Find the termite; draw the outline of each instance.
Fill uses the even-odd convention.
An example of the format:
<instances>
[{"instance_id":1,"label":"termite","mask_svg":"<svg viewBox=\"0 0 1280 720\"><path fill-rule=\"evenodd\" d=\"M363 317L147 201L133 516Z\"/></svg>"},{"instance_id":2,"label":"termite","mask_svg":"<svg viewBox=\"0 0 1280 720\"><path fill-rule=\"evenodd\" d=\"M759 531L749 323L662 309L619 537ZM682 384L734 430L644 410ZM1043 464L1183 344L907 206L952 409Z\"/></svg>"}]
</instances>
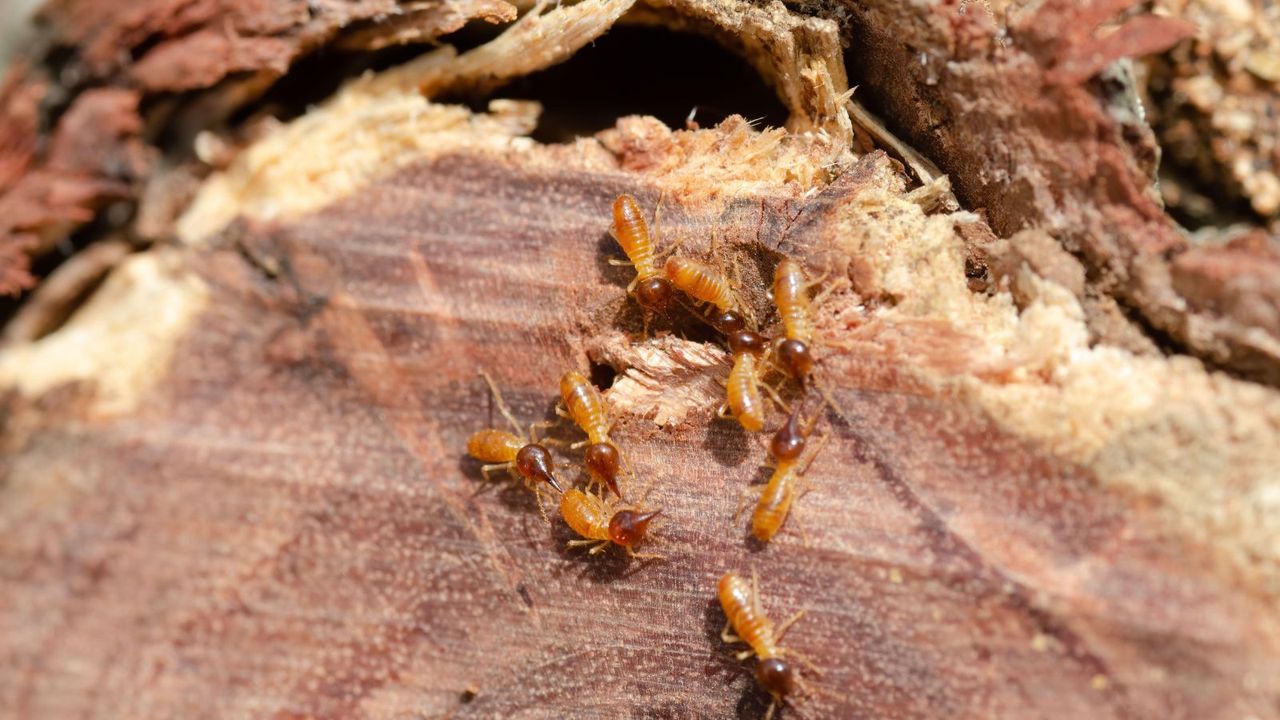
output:
<instances>
[{"instance_id":1,"label":"termite","mask_svg":"<svg viewBox=\"0 0 1280 720\"><path fill-rule=\"evenodd\" d=\"M798 469L800 458L804 451L807 438L816 423L820 413L802 431L800 425L801 404L797 406L784 424L774 435L770 444L770 451L775 463L774 471L759 498L752 515L751 526L754 537L763 542L767 542L773 538L785 522L797 490L796 485L804 471Z\"/></svg>"},{"instance_id":2,"label":"termite","mask_svg":"<svg viewBox=\"0 0 1280 720\"><path fill-rule=\"evenodd\" d=\"M776 267L773 288L773 296L784 331L784 337L777 342L775 353L781 362L794 377L802 381L809 376L813 367L813 359L809 349L813 335L810 316L810 300L805 276L799 263L789 258L784 258Z\"/></svg>"},{"instance_id":3,"label":"termite","mask_svg":"<svg viewBox=\"0 0 1280 720\"><path fill-rule=\"evenodd\" d=\"M524 481L526 486L537 493L538 483L545 483L559 492L563 491L555 475L553 458L547 448L538 442L534 430L539 424L531 424L527 438L508 408L491 377L485 371L479 371L490 389L500 411L514 429L514 433L491 428L478 431L470 436L467 443L467 451L470 456L485 463L481 468L482 475L488 480L491 472L503 470L513 474ZM541 508L541 498L539 494L539 505Z\"/></svg>"},{"instance_id":4,"label":"termite","mask_svg":"<svg viewBox=\"0 0 1280 720\"><path fill-rule=\"evenodd\" d=\"M609 437L610 424L604 402L595 386L581 372L569 371L562 376L560 383L561 398L569 418L587 434L589 440L574 444L575 448L585 445L584 462L593 481L605 483L614 494L622 497L616 482L621 462L620 453Z\"/></svg>"},{"instance_id":5,"label":"termite","mask_svg":"<svg viewBox=\"0 0 1280 720\"><path fill-rule=\"evenodd\" d=\"M798 612L776 629L761 605L757 579L753 572L750 584L735 572L725 572L718 585L719 600L728 620L720 636L725 643L744 642L751 648L737 653L737 660L743 660L754 654L757 659L754 673L758 682L773 698L764 720L770 720L776 708L803 685L794 666L782 656L789 656L804 660L797 653L780 648L779 642L787 630L804 615L804 611Z\"/></svg>"},{"instance_id":6,"label":"termite","mask_svg":"<svg viewBox=\"0 0 1280 720\"><path fill-rule=\"evenodd\" d=\"M615 510L605 498L573 488L561 495L560 512L567 525L583 539L568 541L571 547L587 545L595 546L588 552L595 554L614 544L623 547L630 556L638 558L657 558L661 556L634 552L634 546L643 539L652 520L660 514L662 510L655 510L642 512L628 509Z\"/></svg>"},{"instance_id":7,"label":"termite","mask_svg":"<svg viewBox=\"0 0 1280 720\"><path fill-rule=\"evenodd\" d=\"M767 347L768 340L758 333L747 329L728 334L728 341L733 362L726 385L727 403L720 410L722 417L727 409L747 431L754 432L763 429L765 418L765 407L759 390L760 356Z\"/></svg>"},{"instance_id":8,"label":"termite","mask_svg":"<svg viewBox=\"0 0 1280 720\"><path fill-rule=\"evenodd\" d=\"M655 313L665 312L673 295L671 282L665 277L655 261L654 244L639 205L635 198L628 194L622 194L617 197L612 206L613 222L610 232L622 248L636 272L636 276L627 289L628 294L634 292L637 302L644 308Z\"/></svg>"},{"instance_id":9,"label":"termite","mask_svg":"<svg viewBox=\"0 0 1280 720\"><path fill-rule=\"evenodd\" d=\"M697 301L712 304L721 314L735 310L736 301L727 278L715 269L703 263L676 255L667 258L664 268L667 279L674 287Z\"/></svg>"}]
</instances>

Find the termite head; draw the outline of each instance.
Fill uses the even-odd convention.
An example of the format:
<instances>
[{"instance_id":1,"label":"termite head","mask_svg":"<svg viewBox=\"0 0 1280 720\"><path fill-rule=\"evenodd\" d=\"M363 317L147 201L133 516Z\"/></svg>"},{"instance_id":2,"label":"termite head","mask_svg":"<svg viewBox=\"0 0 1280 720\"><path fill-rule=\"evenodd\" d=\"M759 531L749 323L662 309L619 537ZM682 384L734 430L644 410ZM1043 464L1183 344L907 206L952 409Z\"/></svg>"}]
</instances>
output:
<instances>
[{"instance_id":1,"label":"termite head","mask_svg":"<svg viewBox=\"0 0 1280 720\"><path fill-rule=\"evenodd\" d=\"M637 302L644 308L655 313L664 313L669 306L673 295L673 289L671 284L666 278L658 277L653 277L638 284L634 291Z\"/></svg>"},{"instance_id":2,"label":"termite head","mask_svg":"<svg viewBox=\"0 0 1280 720\"><path fill-rule=\"evenodd\" d=\"M611 443L604 442L588 444L584 452L584 462L590 475L594 478L606 482L615 495L621 496L617 484L617 478L620 462L620 457L617 449Z\"/></svg>"},{"instance_id":3,"label":"termite head","mask_svg":"<svg viewBox=\"0 0 1280 720\"><path fill-rule=\"evenodd\" d=\"M762 658L758 661L755 671L756 679L763 688L776 698L785 697L794 692L797 682L793 666L780 658L773 657L769 658Z\"/></svg>"},{"instance_id":4,"label":"termite head","mask_svg":"<svg viewBox=\"0 0 1280 720\"><path fill-rule=\"evenodd\" d=\"M770 450L773 457L779 461L792 461L799 457L803 451L806 440L799 423L800 408L798 405L785 422L774 435L771 441Z\"/></svg>"},{"instance_id":5,"label":"termite head","mask_svg":"<svg viewBox=\"0 0 1280 720\"><path fill-rule=\"evenodd\" d=\"M737 333L744 330L746 325L745 320L741 314L733 310L727 310L723 311L717 311L709 320L709 322L715 330L726 335Z\"/></svg>"},{"instance_id":6,"label":"termite head","mask_svg":"<svg viewBox=\"0 0 1280 720\"><path fill-rule=\"evenodd\" d=\"M736 355L746 352L759 355L768 347L768 339L762 335L750 330L742 330L728 334L728 342L731 354Z\"/></svg>"},{"instance_id":7,"label":"termite head","mask_svg":"<svg viewBox=\"0 0 1280 720\"><path fill-rule=\"evenodd\" d=\"M639 513L628 510L620 510L613 515L609 523L609 537L612 542L622 546L629 547L642 540L650 523L662 510L657 510L645 513Z\"/></svg>"},{"instance_id":8,"label":"termite head","mask_svg":"<svg viewBox=\"0 0 1280 720\"><path fill-rule=\"evenodd\" d=\"M521 476L529 480L545 482L559 492L563 491L554 475L554 464L550 452L543 446L539 444L527 444L518 451L515 461L517 470Z\"/></svg>"},{"instance_id":9,"label":"termite head","mask_svg":"<svg viewBox=\"0 0 1280 720\"><path fill-rule=\"evenodd\" d=\"M813 366L813 359L808 347L803 341L788 339L779 343L776 352L779 359L787 368L793 376L799 379L804 379L811 373Z\"/></svg>"}]
</instances>

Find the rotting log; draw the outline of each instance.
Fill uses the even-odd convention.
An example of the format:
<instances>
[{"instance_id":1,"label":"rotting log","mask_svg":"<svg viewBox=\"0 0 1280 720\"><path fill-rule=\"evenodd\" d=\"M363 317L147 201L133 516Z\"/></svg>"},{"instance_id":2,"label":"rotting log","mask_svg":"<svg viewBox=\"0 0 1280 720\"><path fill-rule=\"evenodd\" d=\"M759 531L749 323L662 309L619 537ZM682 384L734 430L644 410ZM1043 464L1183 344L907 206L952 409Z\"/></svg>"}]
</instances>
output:
<instances>
[{"instance_id":1,"label":"rotting log","mask_svg":"<svg viewBox=\"0 0 1280 720\"><path fill-rule=\"evenodd\" d=\"M1106 80L1117 45L1089 32L1133 3L1094 1L1058 39L1047 28L1070 24L1069 3L1048 1L1001 36L973 4L873 2L792 9L735 2L594 0L537 10L466 52L446 46L350 82L292 120L268 121L254 99L316 48L364 49L444 37L470 18L507 23L516 11L504 3L230 3L183 15L68 0L47 5L45 35L62 69L32 61L11 71L0 110L0 281L33 284L15 258L66 242L89 244L41 282L10 321L0 361L0 708L16 717L759 717L769 702L720 637L714 584L725 570L757 571L772 615L808 610L785 640L823 670L798 708L806 717L1280 717L1280 476L1276 243L1263 229L1226 247L1192 247L1152 194L1151 131L1117 110L1133 88ZM755 317L771 324L767 286L778 257L792 255L837 288L817 309L819 381L832 402L817 431L829 435L785 532L766 548L750 542L738 505L763 477L764 442L715 417L729 360L710 334L687 318L655 319L646 338L608 231L610 202L625 191L656 211L661 240L730 269ZM615 22L701 33L741 56L773 89L787 112L785 129L757 129L739 117L681 130L639 115L563 144L536 143L539 103L504 98L503 84L605 43ZM489 370L522 422L552 418L559 374L576 367L603 383L634 478L623 486L665 512L648 548L666 559L644 563L568 550L564 524L544 522L527 491L486 482L462 452L469 432L502 422L476 369ZM1139 15L1119 37L1148 52L1174 44L1186 28ZM848 73L880 114L883 126L847 101Z\"/></svg>"}]
</instances>

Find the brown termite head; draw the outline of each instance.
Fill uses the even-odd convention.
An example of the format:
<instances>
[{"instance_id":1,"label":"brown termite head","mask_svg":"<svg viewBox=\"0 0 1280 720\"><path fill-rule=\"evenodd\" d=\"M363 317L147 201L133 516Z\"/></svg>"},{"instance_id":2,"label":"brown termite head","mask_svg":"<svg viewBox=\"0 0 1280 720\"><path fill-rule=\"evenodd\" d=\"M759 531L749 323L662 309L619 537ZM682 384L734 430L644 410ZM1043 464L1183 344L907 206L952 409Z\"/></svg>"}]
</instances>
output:
<instances>
[{"instance_id":1,"label":"brown termite head","mask_svg":"<svg viewBox=\"0 0 1280 720\"><path fill-rule=\"evenodd\" d=\"M714 329L723 334L728 335L745 330L746 324L744 317L739 313L733 310L726 310L724 311L718 311L708 320Z\"/></svg>"},{"instance_id":2,"label":"brown termite head","mask_svg":"<svg viewBox=\"0 0 1280 720\"><path fill-rule=\"evenodd\" d=\"M814 362L808 347L803 341L788 339L779 343L776 352L779 359L794 377L798 379L805 379L812 371Z\"/></svg>"},{"instance_id":3,"label":"brown termite head","mask_svg":"<svg viewBox=\"0 0 1280 720\"><path fill-rule=\"evenodd\" d=\"M629 547L642 540L651 521L660 514L661 510L640 513L629 510L620 510L614 514L610 520L608 529L610 540L614 543L622 546Z\"/></svg>"},{"instance_id":4,"label":"brown termite head","mask_svg":"<svg viewBox=\"0 0 1280 720\"><path fill-rule=\"evenodd\" d=\"M797 681L794 668L791 664L778 657L760 658L756 666L755 673L756 679L763 688L776 698L786 697L795 691Z\"/></svg>"},{"instance_id":5,"label":"brown termite head","mask_svg":"<svg viewBox=\"0 0 1280 720\"><path fill-rule=\"evenodd\" d=\"M736 355L746 352L758 355L764 352L768 345L768 339L762 335L750 330L742 330L728 334L728 342L731 354Z\"/></svg>"},{"instance_id":6,"label":"brown termite head","mask_svg":"<svg viewBox=\"0 0 1280 720\"><path fill-rule=\"evenodd\" d=\"M584 462L590 475L606 482L615 495L621 496L617 484L617 476L620 464L620 456L618 450L610 442L588 444L584 452Z\"/></svg>"},{"instance_id":7,"label":"brown termite head","mask_svg":"<svg viewBox=\"0 0 1280 720\"><path fill-rule=\"evenodd\" d=\"M673 297L673 289L671 284L665 277L653 277L638 283L634 291L636 301L644 308L652 312L661 314L667 310Z\"/></svg>"},{"instance_id":8,"label":"brown termite head","mask_svg":"<svg viewBox=\"0 0 1280 720\"><path fill-rule=\"evenodd\" d=\"M806 439L801 429L799 419L800 409L798 405L796 410L791 413L787 420L774 435L771 440L770 449L772 456L779 461L792 461L798 458L803 451Z\"/></svg>"},{"instance_id":9,"label":"brown termite head","mask_svg":"<svg viewBox=\"0 0 1280 720\"><path fill-rule=\"evenodd\" d=\"M554 475L554 463L550 452L543 446L539 444L529 444L522 447L518 452L515 459L516 469L526 479L545 482L557 491L562 493L562 489Z\"/></svg>"}]
</instances>

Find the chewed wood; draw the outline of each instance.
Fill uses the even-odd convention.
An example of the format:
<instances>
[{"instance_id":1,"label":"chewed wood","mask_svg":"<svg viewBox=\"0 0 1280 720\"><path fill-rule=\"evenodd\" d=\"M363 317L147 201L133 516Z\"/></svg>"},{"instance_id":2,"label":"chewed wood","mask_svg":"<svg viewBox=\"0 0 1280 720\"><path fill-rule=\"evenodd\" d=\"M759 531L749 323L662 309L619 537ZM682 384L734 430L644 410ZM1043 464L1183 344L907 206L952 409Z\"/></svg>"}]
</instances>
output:
<instances>
[{"instance_id":1,"label":"chewed wood","mask_svg":"<svg viewBox=\"0 0 1280 720\"><path fill-rule=\"evenodd\" d=\"M1249 632L1251 607L1197 549L1169 541L1144 498L1129 496L1017 439L962 402L924 393L883 356L828 356L825 376L841 415L828 413L818 427L831 438L805 475L814 488L790 512L809 537L807 546L787 532L761 548L733 514L765 458L764 442L707 411L663 432L645 418L622 414L609 434L650 489L645 505L664 509L645 545L666 560L640 563L613 548L594 556L564 547L572 531L541 519L532 493L492 491L465 452L470 433L499 425L476 367L489 369L519 419L552 418L563 371L588 371L590 328L641 328L641 316L624 292L630 278L607 264L611 202L625 190L651 206L657 194L620 174L529 173L490 157L459 155L414 167L290 225L243 224L215 248L185 256L214 294L208 310L178 347L167 373L141 409L124 417L36 425L4 468L11 491L35 472L53 480L31 509L8 517L0 547L0 707L13 717L758 718L770 701L722 639L717 583L726 570L760 573L770 607L808 611L785 639L824 671L798 705L807 717L1213 717L1239 699L1240 677L1277 657ZM734 200L715 216L672 210L663 221L692 236L714 225L723 239L799 254L821 231L820 216L781 188ZM40 401L73 417L82 387ZM27 400L4 398L6 418L30 417ZM572 450L556 455L562 481L574 483ZM266 274L250 258L271 258L280 273Z\"/></svg>"}]
</instances>

